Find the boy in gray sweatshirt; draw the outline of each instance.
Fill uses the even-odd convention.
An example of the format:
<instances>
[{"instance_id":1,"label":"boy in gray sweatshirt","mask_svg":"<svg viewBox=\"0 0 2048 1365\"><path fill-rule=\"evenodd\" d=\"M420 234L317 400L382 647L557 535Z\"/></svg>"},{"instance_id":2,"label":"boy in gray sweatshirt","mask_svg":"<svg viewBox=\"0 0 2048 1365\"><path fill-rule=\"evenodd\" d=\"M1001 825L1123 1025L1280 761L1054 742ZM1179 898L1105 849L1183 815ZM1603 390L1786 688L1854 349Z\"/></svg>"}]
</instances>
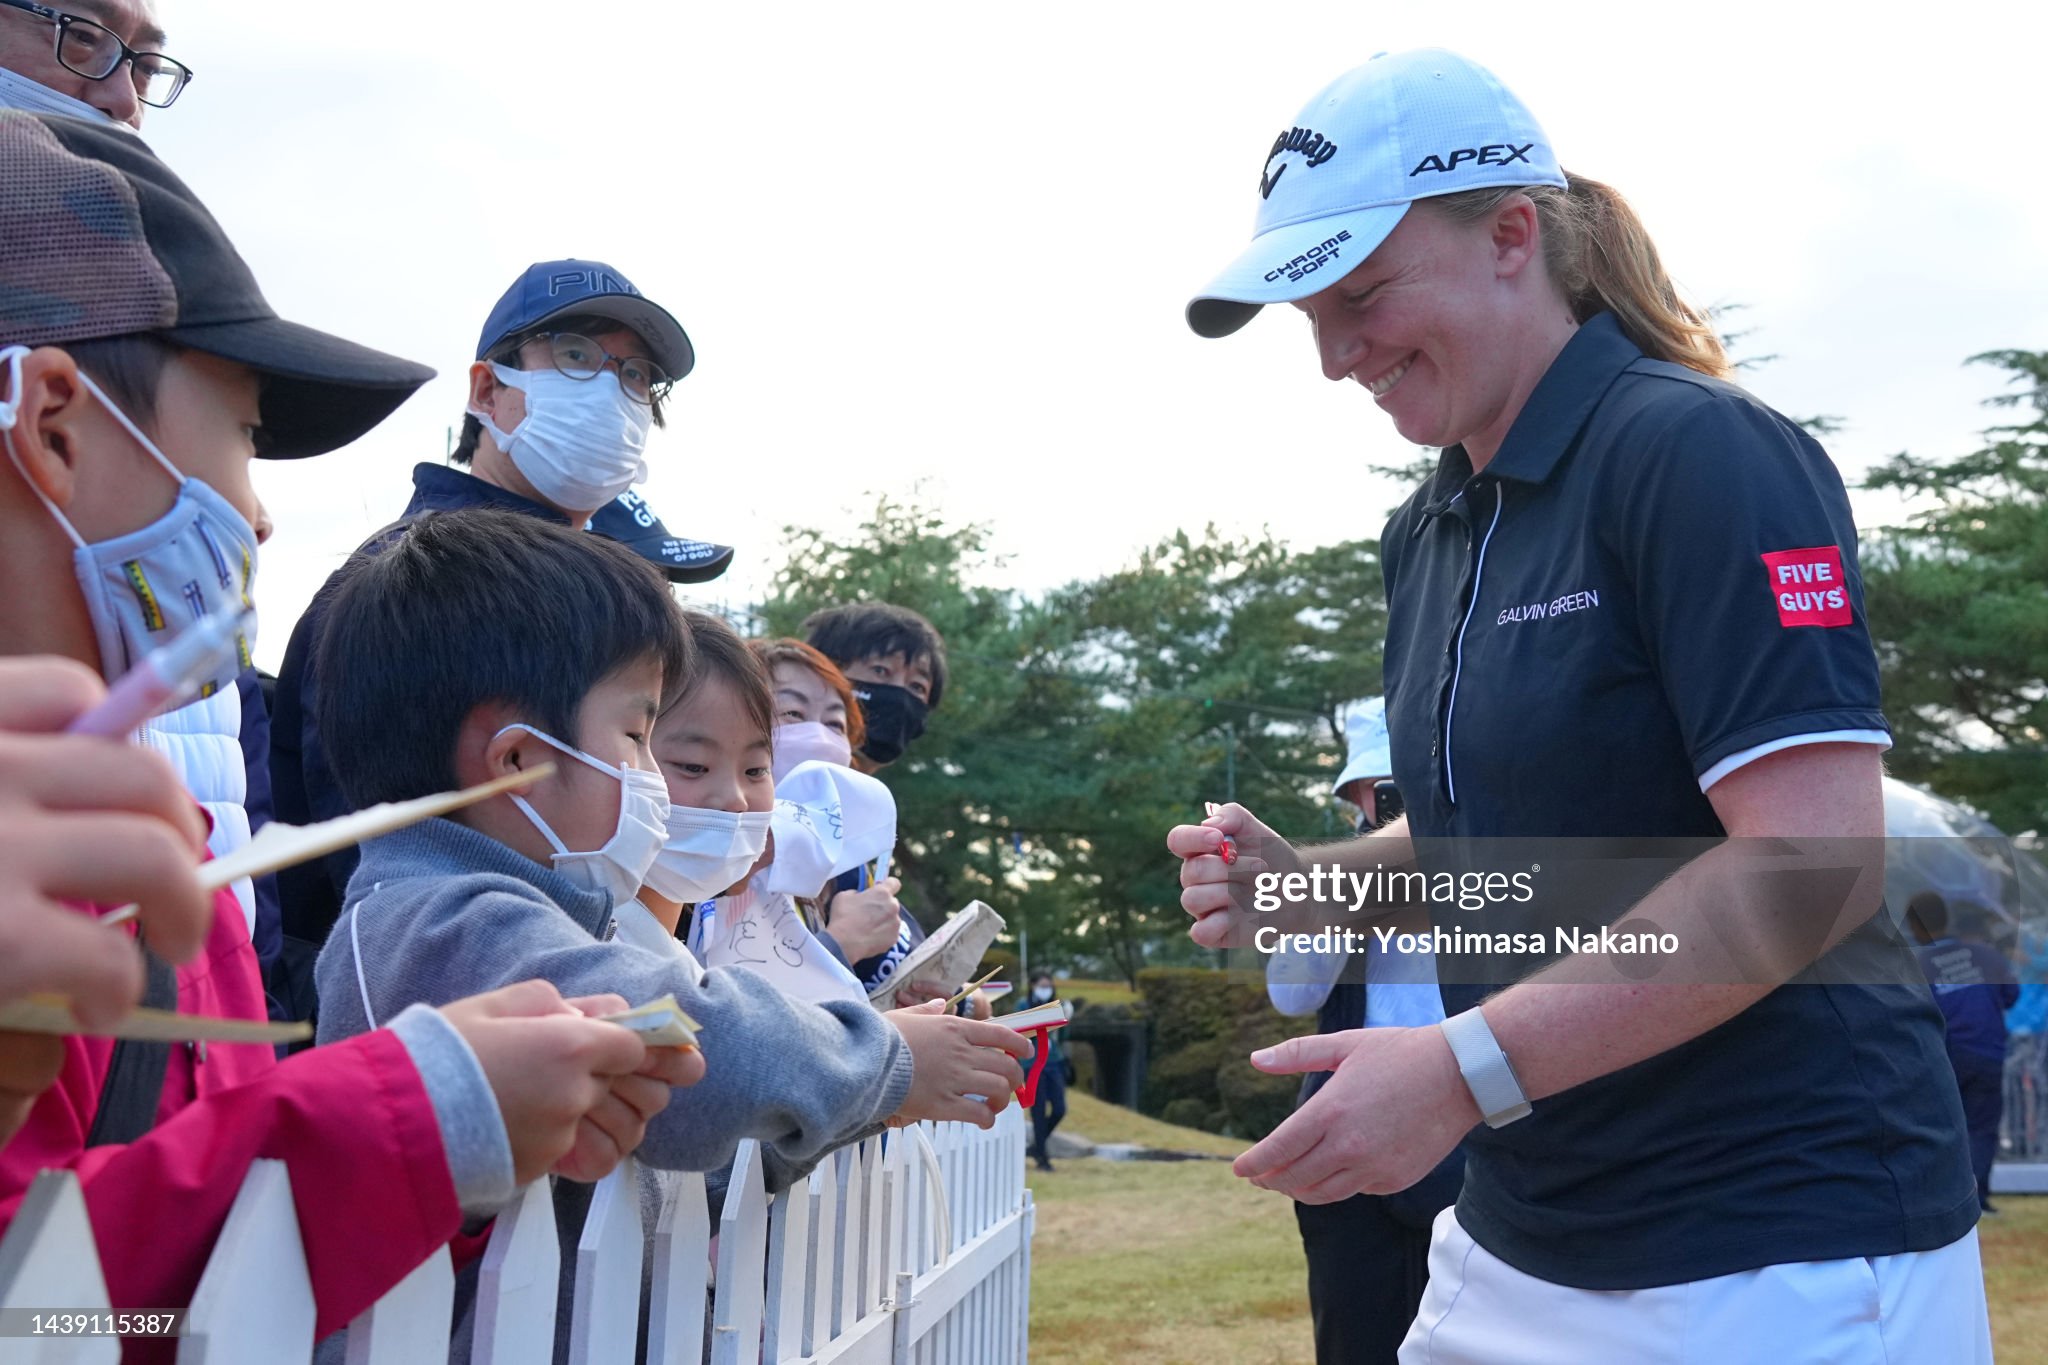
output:
<instances>
[{"instance_id":1,"label":"boy in gray sweatshirt","mask_svg":"<svg viewBox=\"0 0 2048 1365\"><path fill-rule=\"evenodd\" d=\"M793 1001L745 968L698 973L688 961L613 939L612 907L633 895L666 834L667 796L647 743L663 698L687 671L688 635L665 585L647 565L602 539L494 508L423 515L378 553L360 556L338 576L321 645L321 725L342 790L356 806L455 788L552 761L557 769L516 797L504 797L366 843L341 917L316 966L322 1043L368 1030L416 1001L434 1004L533 976L552 981L568 998L610 991L638 1004L672 993L700 1026L707 1074L650 1123L638 1156L656 1168L711 1171L730 1160L741 1138L760 1139L772 1188L794 1182L828 1152L878 1130L887 1120L958 1119L988 1126L1021 1079L1022 1040L1008 1029L944 1014Z\"/></svg>"}]
</instances>

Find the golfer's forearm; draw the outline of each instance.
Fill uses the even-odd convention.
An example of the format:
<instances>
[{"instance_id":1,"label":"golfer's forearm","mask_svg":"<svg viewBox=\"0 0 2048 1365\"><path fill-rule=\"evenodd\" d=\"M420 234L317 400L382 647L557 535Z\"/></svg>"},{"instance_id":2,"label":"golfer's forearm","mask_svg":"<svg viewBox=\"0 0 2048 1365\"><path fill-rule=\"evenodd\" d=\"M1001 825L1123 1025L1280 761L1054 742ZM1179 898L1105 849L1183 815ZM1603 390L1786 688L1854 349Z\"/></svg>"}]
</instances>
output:
<instances>
[{"instance_id":1,"label":"golfer's forearm","mask_svg":"<svg viewBox=\"0 0 2048 1365\"><path fill-rule=\"evenodd\" d=\"M1680 870L1621 918L1617 931L1650 925L1677 943L1670 954L1584 952L1570 956L1484 1003L1485 1017L1530 1099L1549 1096L1669 1050L1731 1019L1806 967L1870 916L1880 902L1883 864L1843 867L1854 859L1868 857L1875 841L1810 842L1801 852L1774 858L1758 856L1755 845L1723 844ZM1815 898L1809 884L1795 874L1823 865L1855 873L1845 899ZM1654 975L1642 976L1645 963L1656 963Z\"/></svg>"},{"instance_id":2,"label":"golfer's forearm","mask_svg":"<svg viewBox=\"0 0 2048 1365\"><path fill-rule=\"evenodd\" d=\"M1342 841L1290 846L1304 871L1287 875L1276 871L1259 877L1256 927L1268 926L1284 934L1311 933L1326 927L1348 927L1361 931L1384 916L1404 910L1405 906L1374 903L1359 904L1346 884L1376 871L1399 872L1414 866L1414 851L1405 816L1369 834Z\"/></svg>"}]
</instances>

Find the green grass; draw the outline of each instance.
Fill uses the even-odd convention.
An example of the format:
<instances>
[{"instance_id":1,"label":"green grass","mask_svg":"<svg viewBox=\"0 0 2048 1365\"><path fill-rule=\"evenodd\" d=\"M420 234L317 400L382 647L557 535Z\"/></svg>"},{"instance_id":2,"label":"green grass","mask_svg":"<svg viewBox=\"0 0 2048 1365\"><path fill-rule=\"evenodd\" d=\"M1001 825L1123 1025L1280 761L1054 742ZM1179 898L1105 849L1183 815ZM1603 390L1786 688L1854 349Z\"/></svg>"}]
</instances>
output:
<instances>
[{"instance_id":1,"label":"green grass","mask_svg":"<svg viewBox=\"0 0 2048 1365\"><path fill-rule=\"evenodd\" d=\"M2048 1361L2048 1197L2000 1196L1996 1201L2001 1214L1982 1219L1979 1229L1996 1358L2005 1365Z\"/></svg>"},{"instance_id":2,"label":"green grass","mask_svg":"<svg viewBox=\"0 0 2048 1365\"><path fill-rule=\"evenodd\" d=\"M1119 1004L1125 1005L1142 1003L1142 996L1125 981L1064 980L1059 983L1059 996L1071 1000L1083 1000L1090 1004L1103 1005Z\"/></svg>"},{"instance_id":3,"label":"green grass","mask_svg":"<svg viewBox=\"0 0 2048 1365\"><path fill-rule=\"evenodd\" d=\"M1097 1143L1133 1143L1149 1147L1233 1158L1251 1145L1244 1141L1171 1125L1071 1089L1067 1093L1068 1112L1062 1126Z\"/></svg>"},{"instance_id":4,"label":"green grass","mask_svg":"<svg viewBox=\"0 0 2048 1365\"><path fill-rule=\"evenodd\" d=\"M1029 1175L1037 1210L1031 1294L1031 1354L1034 1365L1215 1365L1313 1365L1303 1257L1290 1201L1235 1179L1226 1161L1135 1162L1071 1159L1058 1162L1055 1173ZM2004 1365L2048 1363L2048 1197L2000 1199L2001 1215L1982 1220L1980 1234L1996 1357ZM1068 1123L1091 1138L1234 1156L1245 1144L1158 1122L1080 1094L1069 1096Z\"/></svg>"},{"instance_id":5,"label":"green grass","mask_svg":"<svg viewBox=\"0 0 2048 1365\"><path fill-rule=\"evenodd\" d=\"M1067 1160L1054 1173L1029 1176L1037 1208L1031 1285L1031 1359L1035 1365L1216 1365L1312 1365L1314 1357L1306 1304L1305 1263L1289 1201L1243 1183L1220 1161L1168 1163Z\"/></svg>"}]
</instances>

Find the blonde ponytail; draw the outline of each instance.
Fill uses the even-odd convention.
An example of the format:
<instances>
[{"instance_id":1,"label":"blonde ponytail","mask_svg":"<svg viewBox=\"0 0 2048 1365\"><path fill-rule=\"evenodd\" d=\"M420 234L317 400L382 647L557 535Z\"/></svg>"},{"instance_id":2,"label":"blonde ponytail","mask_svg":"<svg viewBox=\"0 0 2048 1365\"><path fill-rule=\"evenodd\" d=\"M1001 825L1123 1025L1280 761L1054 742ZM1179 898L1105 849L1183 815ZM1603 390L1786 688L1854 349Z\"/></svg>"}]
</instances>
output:
<instances>
[{"instance_id":1,"label":"blonde ponytail","mask_svg":"<svg viewBox=\"0 0 2048 1365\"><path fill-rule=\"evenodd\" d=\"M1602 311L1612 312L1625 336L1649 357L1679 364L1716 378L1728 378L1733 372L1720 338L1705 312L1682 298L1664 269L1653 241L1623 196L1605 184L1566 173L1568 188L1541 185L1472 191L1422 200L1455 221L1468 222L1484 217L1514 193L1525 194L1535 205L1541 227L1546 268L1568 301L1575 320L1583 322Z\"/></svg>"}]
</instances>

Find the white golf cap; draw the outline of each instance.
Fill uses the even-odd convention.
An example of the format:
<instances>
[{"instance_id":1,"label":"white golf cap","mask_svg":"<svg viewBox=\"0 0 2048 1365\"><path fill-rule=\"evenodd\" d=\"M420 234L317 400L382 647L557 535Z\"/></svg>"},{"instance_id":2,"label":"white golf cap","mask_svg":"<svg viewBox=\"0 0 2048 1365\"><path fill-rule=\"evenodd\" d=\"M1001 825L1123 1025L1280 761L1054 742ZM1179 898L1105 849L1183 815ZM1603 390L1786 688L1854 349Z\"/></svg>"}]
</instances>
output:
<instances>
[{"instance_id":1,"label":"white golf cap","mask_svg":"<svg viewBox=\"0 0 2048 1365\"><path fill-rule=\"evenodd\" d=\"M1346 715L1347 763L1333 785L1333 791L1341 796L1348 785L1362 779L1380 779L1391 777L1390 741L1383 698L1374 697L1353 706Z\"/></svg>"},{"instance_id":2,"label":"white golf cap","mask_svg":"<svg viewBox=\"0 0 2048 1365\"><path fill-rule=\"evenodd\" d=\"M1348 274L1387 237L1415 199L1493 187L1568 183L1536 118L1489 71L1442 48L1377 55L1319 92L1275 141L1260 174L1261 201L1252 243L1187 306L1187 322L1202 337L1220 337L1238 330L1265 304L1290 302L1313 295Z\"/></svg>"}]
</instances>

